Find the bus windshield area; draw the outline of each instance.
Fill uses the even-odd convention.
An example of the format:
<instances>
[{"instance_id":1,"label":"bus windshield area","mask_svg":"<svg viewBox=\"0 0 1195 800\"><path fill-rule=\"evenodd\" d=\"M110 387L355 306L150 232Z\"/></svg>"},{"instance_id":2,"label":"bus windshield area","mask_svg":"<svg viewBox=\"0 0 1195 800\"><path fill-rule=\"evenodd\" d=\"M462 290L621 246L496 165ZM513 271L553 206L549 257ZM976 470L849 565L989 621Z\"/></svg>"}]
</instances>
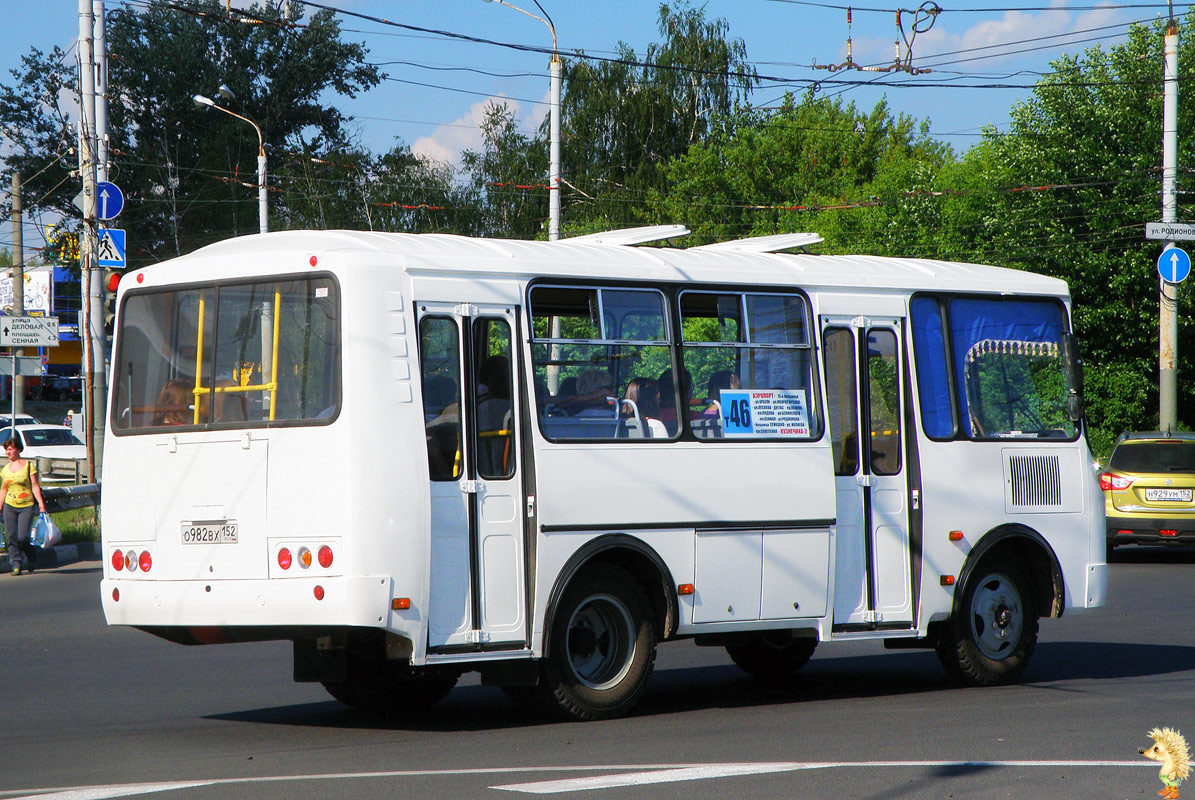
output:
<instances>
[{"instance_id":1,"label":"bus windshield area","mask_svg":"<svg viewBox=\"0 0 1195 800\"><path fill-rule=\"evenodd\" d=\"M113 364L114 395L111 426L117 433L180 427L252 427L277 423L322 422L335 416L340 398L339 303L336 282L325 276L130 292L124 299Z\"/></svg>"},{"instance_id":2,"label":"bus windshield area","mask_svg":"<svg viewBox=\"0 0 1195 800\"><path fill-rule=\"evenodd\" d=\"M1077 423L1068 415L1068 394L1081 392L1081 387L1070 386L1066 375L1078 373L1067 369L1065 347L1066 321L1064 308L1056 300L1025 298L940 297L923 295L914 298L911 307L922 420L926 434L933 438L1049 438L1072 439L1078 435Z\"/></svg>"}]
</instances>

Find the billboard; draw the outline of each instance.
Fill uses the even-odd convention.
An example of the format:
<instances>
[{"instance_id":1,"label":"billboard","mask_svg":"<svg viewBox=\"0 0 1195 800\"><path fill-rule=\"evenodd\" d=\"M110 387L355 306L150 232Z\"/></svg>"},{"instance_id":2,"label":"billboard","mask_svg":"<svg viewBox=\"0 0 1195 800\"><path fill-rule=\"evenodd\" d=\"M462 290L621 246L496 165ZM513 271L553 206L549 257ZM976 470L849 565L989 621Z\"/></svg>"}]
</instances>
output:
<instances>
[{"instance_id":1,"label":"billboard","mask_svg":"<svg viewBox=\"0 0 1195 800\"><path fill-rule=\"evenodd\" d=\"M52 304L53 284L53 270L43 269L41 270L24 272L23 293L24 316L49 316ZM6 314L12 314L13 297L12 278L10 274L0 275L0 311Z\"/></svg>"}]
</instances>

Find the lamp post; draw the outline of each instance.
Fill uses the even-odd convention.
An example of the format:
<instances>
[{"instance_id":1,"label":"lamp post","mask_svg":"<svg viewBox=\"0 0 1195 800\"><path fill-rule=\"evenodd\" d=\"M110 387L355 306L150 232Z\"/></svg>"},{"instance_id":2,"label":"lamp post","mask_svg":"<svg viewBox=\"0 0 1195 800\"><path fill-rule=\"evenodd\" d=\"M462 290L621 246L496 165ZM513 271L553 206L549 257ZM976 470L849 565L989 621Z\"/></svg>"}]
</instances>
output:
<instances>
[{"instance_id":1,"label":"lamp post","mask_svg":"<svg viewBox=\"0 0 1195 800\"><path fill-rule=\"evenodd\" d=\"M264 148L264 141L260 127L253 120L219 105L209 98L196 93L192 98L197 105L211 107L244 121L252 125L257 134L259 140L258 163L258 182L259 228L260 233L268 233L268 216L266 154Z\"/></svg>"},{"instance_id":2,"label":"lamp post","mask_svg":"<svg viewBox=\"0 0 1195 800\"><path fill-rule=\"evenodd\" d=\"M496 2L542 22L548 27L552 35L553 49L550 65L551 86L550 95L550 164L549 187L549 241L557 241L560 237L560 114L561 92L561 63L558 51L556 32L550 17L537 0L532 0L543 15L542 17L524 10L504 0L484 0L488 2Z\"/></svg>"}]
</instances>

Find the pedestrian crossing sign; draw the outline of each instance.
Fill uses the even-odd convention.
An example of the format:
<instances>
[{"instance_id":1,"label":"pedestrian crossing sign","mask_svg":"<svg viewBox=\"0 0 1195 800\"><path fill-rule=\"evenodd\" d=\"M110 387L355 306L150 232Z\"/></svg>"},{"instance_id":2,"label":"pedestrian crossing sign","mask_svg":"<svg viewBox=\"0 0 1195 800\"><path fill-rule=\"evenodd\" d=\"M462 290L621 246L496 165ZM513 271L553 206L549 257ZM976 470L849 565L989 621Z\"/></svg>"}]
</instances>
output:
<instances>
[{"instance_id":1,"label":"pedestrian crossing sign","mask_svg":"<svg viewBox=\"0 0 1195 800\"><path fill-rule=\"evenodd\" d=\"M119 269L124 269L126 265L126 248L125 229L99 229L98 259L98 265L104 267L111 267Z\"/></svg>"}]
</instances>

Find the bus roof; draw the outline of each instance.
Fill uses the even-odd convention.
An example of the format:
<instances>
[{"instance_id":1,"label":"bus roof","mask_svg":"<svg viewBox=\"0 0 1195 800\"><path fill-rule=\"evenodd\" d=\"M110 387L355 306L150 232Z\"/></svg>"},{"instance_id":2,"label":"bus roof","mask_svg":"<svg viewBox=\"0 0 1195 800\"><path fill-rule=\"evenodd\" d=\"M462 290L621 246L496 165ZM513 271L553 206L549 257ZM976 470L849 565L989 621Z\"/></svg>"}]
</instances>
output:
<instances>
[{"instance_id":1,"label":"bus roof","mask_svg":"<svg viewBox=\"0 0 1195 800\"><path fill-rule=\"evenodd\" d=\"M984 265L926 259L852 255L788 254L699 247L689 248L632 246L564 240L555 242L477 238L446 234L383 233L336 230L332 231L290 231L240 237L213 244L177 259L149 268L150 284L218 278L224 270L212 269L211 259L229 265L229 274L245 276L242 259L248 258L265 273L292 272L298 267L309 268L309 259L314 255L320 267L336 268L360 257L372 264L393 259L395 264L413 274L471 273L488 277L595 278L660 282L690 282L760 285L799 285L807 288L974 291L1067 296L1066 282L1031 272ZM197 260L210 262L196 275Z\"/></svg>"}]
</instances>

